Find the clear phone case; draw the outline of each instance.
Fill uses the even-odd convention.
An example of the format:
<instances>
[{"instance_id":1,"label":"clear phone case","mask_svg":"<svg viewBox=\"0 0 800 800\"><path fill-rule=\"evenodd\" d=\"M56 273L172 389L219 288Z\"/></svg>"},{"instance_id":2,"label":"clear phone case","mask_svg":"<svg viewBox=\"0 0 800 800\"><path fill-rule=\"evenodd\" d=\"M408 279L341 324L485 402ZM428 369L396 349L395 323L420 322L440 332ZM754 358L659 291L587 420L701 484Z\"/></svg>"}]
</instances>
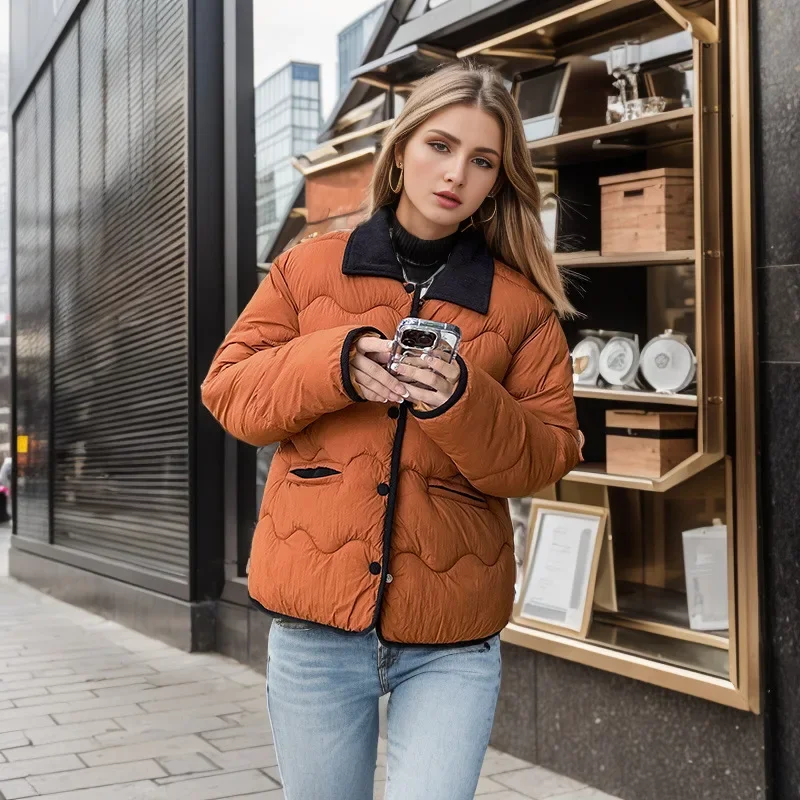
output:
<instances>
[{"instance_id":1,"label":"clear phone case","mask_svg":"<svg viewBox=\"0 0 800 800\"><path fill-rule=\"evenodd\" d=\"M418 358L430 354L449 363L455 358L461 339L461 329L452 324L414 318L406 318L400 322L397 328L390 355L389 370L392 371L392 365L400 364L407 358Z\"/></svg>"}]
</instances>

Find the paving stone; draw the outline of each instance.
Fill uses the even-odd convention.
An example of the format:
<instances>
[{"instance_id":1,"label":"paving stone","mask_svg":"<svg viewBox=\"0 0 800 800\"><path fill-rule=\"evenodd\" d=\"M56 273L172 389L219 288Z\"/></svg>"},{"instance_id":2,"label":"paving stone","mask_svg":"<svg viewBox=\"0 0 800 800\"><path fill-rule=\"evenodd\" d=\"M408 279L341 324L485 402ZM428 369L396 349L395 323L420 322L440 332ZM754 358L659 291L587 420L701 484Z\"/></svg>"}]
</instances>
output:
<instances>
[{"instance_id":1,"label":"paving stone","mask_svg":"<svg viewBox=\"0 0 800 800\"><path fill-rule=\"evenodd\" d=\"M108 719L118 719L145 714L144 710L137 705L133 705L105 706L81 711L53 714L53 717L59 725L64 725L75 724L97 720Z\"/></svg>"},{"instance_id":2,"label":"paving stone","mask_svg":"<svg viewBox=\"0 0 800 800\"><path fill-rule=\"evenodd\" d=\"M244 736L232 736L227 738L211 740L209 743L217 750L224 753L248 749L252 748L255 740L251 734Z\"/></svg>"},{"instance_id":3,"label":"paving stone","mask_svg":"<svg viewBox=\"0 0 800 800\"><path fill-rule=\"evenodd\" d=\"M18 800L21 798L36 796L37 792L27 781L22 779L5 782L0 782L0 796L8 800Z\"/></svg>"},{"instance_id":4,"label":"paving stone","mask_svg":"<svg viewBox=\"0 0 800 800\"><path fill-rule=\"evenodd\" d=\"M266 721L261 721L256 724L250 725L233 725L227 728L206 732L202 734L203 738L211 742L215 742L222 739L249 737L251 747L255 743L272 743L272 732L268 717Z\"/></svg>"},{"instance_id":5,"label":"paving stone","mask_svg":"<svg viewBox=\"0 0 800 800\"><path fill-rule=\"evenodd\" d=\"M0 734L36 728L54 727L55 723L53 719L47 716L31 716L31 712L26 710L21 710L25 713L16 718L5 720L0 719ZM0 712L1 714L10 712Z\"/></svg>"},{"instance_id":6,"label":"paving stone","mask_svg":"<svg viewBox=\"0 0 800 800\"><path fill-rule=\"evenodd\" d=\"M585 788L585 784L560 775L544 768L538 766L492 775L493 780L534 800L546 800L551 797Z\"/></svg>"},{"instance_id":7,"label":"paving stone","mask_svg":"<svg viewBox=\"0 0 800 800\"><path fill-rule=\"evenodd\" d=\"M172 776L179 776L196 773L215 771L218 767L198 753L159 757L156 761ZM160 778L157 782L161 782Z\"/></svg>"},{"instance_id":8,"label":"paving stone","mask_svg":"<svg viewBox=\"0 0 800 800\"><path fill-rule=\"evenodd\" d=\"M156 739L138 743L98 749L83 753L81 757L86 764L91 767L154 758L161 760L164 757L173 757L213 750L212 746L199 736L193 735L176 737L165 739Z\"/></svg>"},{"instance_id":9,"label":"paving stone","mask_svg":"<svg viewBox=\"0 0 800 800\"><path fill-rule=\"evenodd\" d=\"M190 734L208 731L231 726L219 716L200 717L175 715L169 712L159 714L141 715L120 719L119 724L125 729L134 733Z\"/></svg>"},{"instance_id":10,"label":"paving stone","mask_svg":"<svg viewBox=\"0 0 800 800\"><path fill-rule=\"evenodd\" d=\"M76 692L59 695L53 695L43 690L42 694L38 694L34 696L20 698L14 701L14 705L20 708L30 708L37 707L37 713L52 713L53 709L51 707L46 711L41 711L43 708L58 704L76 703L82 701L97 700L96 695L88 691Z\"/></svg>"},{"instance_id":11,"label":"paving stone","mask_svg":"<svg viewBox=\"0 0 800 800\"><path fill-rule=\"evenodd\" d=\"M29 777L30 776L85 768L85 764L73 754L68 754L49 758L20 761L13 763L0 764L0 782Z\"/></svg>"},{"instance_id":12,"label":"paving stone","mask_svg":"<svg viewBox=\"0 0 800 800\"><path fill-rule=\"evenodd\" d=\"M46 745L17 747L3 751L9 763L39 759L50 758L61 755L96 750L97 744L90 739L75 739Z\"/></svg>"},{"instance_id":13,"label":"paving stone","mask_svg":"<svg viewBox=\"0 0 800 800\"><path fill-rule=\"evenodd\" d=\"M155 675L148 676L147 680L150 685L157 686L169 686L195 683L199 681L206 681L220 678L221 676L209 668L203 668L201 669L187 669L156 673Z\"/></svg>"},{"instance_id":14,"label":"paving stone","mask_svg":"<svg viewBox=\"0 0 800 800\"><path fill-rule=\"evenodd\" d=\"M493 793L505 791L506 787L490 778L482 776L479 779L475 794L477 796L489 795Z\"/></svg>"},{"instance_id":15,"label":"paving stone","mask_svg":"<svg viewBox=\"0 0 800 800\"><path fill-rule=\"evenodd\" d=\"M113 679L88 679L84 676L84 682L82 683L63 686L48 687L51 693L56 694L61 692L88 691L92 691L96 693L100 696L99 692L116 690L133 685L135 686L148 685L143 681L154 676L142 676L137 673L136 675Z\"/></svg>"},{"instance_id":16,"label":"paving stone","mask_svg":"<svg viewBox=\"0 0 800 800\"><path fill-rule=\"evenodd\" d=\"M266 701L264 701L264 706L262 710L258 712L239 712L230 715L226 715L226 719L232 723L243 727L256 726L262 727L269 724L269 720L266 708Z\"/></svg>"},{"instance_id":17,"label":"paving stone","mask_svg":"<svg viewBox=\"0 0 800 800\"><path fill-rule=\"evenodd\" d=\"M234 673L228 676L232 680L245 686L265 686L265 677L259 673L254 672L249 669L241 673Z\"/></svg>"},{"instance_id":18,"label":"paving stone","mask_svg":"<svg viewBox=\"0 0 800 800\"><path fill-rule=\"evenodd\" d=\"M143 800L207 800L218 800L222 798L237 798L241 795L260 793L255 795L263 799L265 792L279 788L272 780L257 770L221 774L182 781L166 785L155 786L150 792L143 796Z\"/></svg>"},{"instance_id":19,"label":"paving stone","mask_svg":"<svg viewBox=\"0 0 800 800\"><path fill-rule=\"evenodd\" d=\"M79 771L36 776L29 779L30 784L41 794L53 793L81 789L87 789L140 780L144 780L167 776L165 772L154 759L92 768L86 768Z\"/></svg>"},{"instance_id":20,"label":"paving stone","mask_svg":"<svg viewBox=\"0 0 800 800\"><path fill-rule=\"evenodd\" d=\"M32 674L34 678L57 677L61 677L74 674L73 670L68 668L54 669L33 670Z\"/></svg>"},{"instance_id":21,"label":"paving stone","mask_svg":"<svg viewBox=\"0 0 800 800\"><path fill-rule=\"evenodd\" d=\"M262 769L278 765L274 745L265 746L226 752L207 753L207 757L215 764L221 768L230 771L250 769Z\"/></svg>"},{"instance_id":22,"label":"paving stone","mask_svg":"<svg viewBox=\"0 0 800 800\"><path fill-rule=\"evenodd\" d=\"M263 769L261 771L273 780L279 785L282 786L282 779L280 775L279 767L277 765L275 766Z\"/></svg>"},{"instance_id":23,"label":"paving stone","mask_svg":"<svg viewBox=\"0 0 800 800\"><path fill-rule=\"evenodd\" d=\"M617 800L617 798L590 787L585 788L574 792L569 792L562 795L558 795L557 800Z\"/></svg>"},{"instance_id":24,"label":"paving stone","mask_svg":"<svg viewBox=\"0 0 800 800\"><path fill-rule=\"evenodd\" d=\"M0 751L4 751L7 749L21 747L29 744L29 741L23 733L18 731L17 731L0 734Z\"/></svg>"},{"instance_id":25,"label":"paving stone","mask_svg":"<svg viewBox=\"0 0 800 800\"><path fill-rule=\"evenodd\" d=\"M529 763L523 760L490 748L487 753L482 766L481 775L488 776L508 771L526 768L531 766Z\"/></svg>"},{"instance_id":26,"label":"paving stone","mask_svg":"<svg viewBox=\"0 0 800 800\"><path fill-rule=\"evenodd\" d=\"M110 719L72 725L62 725L45 728L25 729L25 734L33 745L42 745L94 736L106 732L119 730L119 725Z\"/></svg>"},{"instance_id":27,"label":"paving stone","mask_svg":"<svg viewBox=\"0 0 800 800\"><path fill-rule=\"evenodd\" d=\"M137 781L120 784L104 786L92 789L80 789L72 791L55 793L46 795L46 800L147 800L150 796L149 792L153 791L157 786L150 781Z\"/></svg>"},{"instance_id":28,"label":"paving stone","mask_svg":"<svg viewBox=\"0 0 800 800\"><path fill-rule=\"evenodd\" d=\"M207 698L205 695L212 696L215 704L226 703L230 702L236 706L235 714L240 712L242 703L247 701L247 693L251 693L252 689L240 687L236 689L222 690L210 690L206 692L199 692L190 696L178 697L144 702L138 701L148 713L156 713L164 711L189 710L195 710L202 707ZM165 687L171 689L180 687Z\"/></svg>"}]
</instances>

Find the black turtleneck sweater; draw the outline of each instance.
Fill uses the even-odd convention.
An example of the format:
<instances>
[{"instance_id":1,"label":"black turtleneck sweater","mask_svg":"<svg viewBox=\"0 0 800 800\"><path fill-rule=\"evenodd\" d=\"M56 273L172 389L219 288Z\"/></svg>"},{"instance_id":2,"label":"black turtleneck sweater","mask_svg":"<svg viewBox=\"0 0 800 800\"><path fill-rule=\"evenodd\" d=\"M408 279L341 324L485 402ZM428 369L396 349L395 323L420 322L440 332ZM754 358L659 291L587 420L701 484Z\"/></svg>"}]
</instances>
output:
<instances>
[{"instance_id":1,"label":"black turtleneck sweater","mask_svg":"<svg viewBox=\"0 0 800 800\"><path fill-rule=\"evenodd\" d=\"M446 262L458 236L458 232L443 238L431 240L421 239L409 233L394 216L391 223L392 241L395 252L404 269L409 280L414 283L424 283Z\"/></svg>"}]
</instances>

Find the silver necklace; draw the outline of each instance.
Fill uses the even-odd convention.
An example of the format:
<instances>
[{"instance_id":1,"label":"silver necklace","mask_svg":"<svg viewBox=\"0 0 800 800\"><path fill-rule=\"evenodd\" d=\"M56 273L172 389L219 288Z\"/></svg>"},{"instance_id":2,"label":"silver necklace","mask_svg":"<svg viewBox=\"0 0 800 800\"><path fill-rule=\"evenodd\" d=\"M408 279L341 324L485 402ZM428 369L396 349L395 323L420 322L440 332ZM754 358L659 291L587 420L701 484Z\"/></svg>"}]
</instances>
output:
<instances>
[{"instance_id":1,"label":"silver necklace","mask_svg":"<svg viewBox=\"0 0 800 800\"><path fill-rule=\"evenodd\" d=\"M443 263L433 272L431 276L421 283L410 279L407 274L405 265L396 250L394 242L394 233L390 227L389 233L393 251L396 259L401 269L403 277L405 283L422 286L424 288L428 288L438 274L442 272L447 265L447 260ZM420 266L429 266L427 265L417 265Z\"/></svg>"}]
</instances>

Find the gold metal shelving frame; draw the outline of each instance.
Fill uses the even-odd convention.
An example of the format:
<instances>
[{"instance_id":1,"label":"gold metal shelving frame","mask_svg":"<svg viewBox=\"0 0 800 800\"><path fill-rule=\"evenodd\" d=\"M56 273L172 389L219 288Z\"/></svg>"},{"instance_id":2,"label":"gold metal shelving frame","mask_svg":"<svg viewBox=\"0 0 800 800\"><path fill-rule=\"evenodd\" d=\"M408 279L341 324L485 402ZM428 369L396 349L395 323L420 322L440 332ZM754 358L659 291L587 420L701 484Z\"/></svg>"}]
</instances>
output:
<instances>
[{"instance_id":1,"label":"gold metal shelving frame","mask_svg":"<svg viewBox=\"0 0 800 800\"><path fill-rule=\"evenodd\" d=\"M581 465L566 480L658 492L666 491L725 458L728 478L729 529L729 584L731 623L728 638L692 634L661 623L622 617L617 624L728 650L729 675L726 679L609 647L590 640L578 640L512 623L501 633L502 640L745 710L760 713L758 547L755 460L755 369L752 256L749 52L749 0L727 0L725 26L721 27L719 0L715 0L712 20L670 0L589 0L462 51L458 55L489 56L497 48L529 54L531 39L539 36L545 44L548 30L557 31L568 44L564 49L574 53L578 46L568 38L571 18L579 25L581 42L597 44L626 29L602 30L604 13L617 14L637 9L653 20L647 6L693 33L697 100L690 120L695 174L695 253L610 257L592 253L559 255L561 265L576 268L619 265L695 264L697 315L698 384L696 397L687 395L672 404L698 406L698 453L658 480L608 475L597 465ZM597 130L531 143L532 155L549 154L550 163L557 163L569 147L587 148ZM728 333L734 340L734 363L724 362L723 273L732 277L736 316ZM731 404L735 413L735 460L725 455L725 427ZM723 216L731 215L732 253L724 253ZM732 164L723 163L722 129L730 129ZM727 68L730 78L730 95L720 95L720 73ZM725 370L733 371L733 397L725 397ZM728 208L721 191L726 173L731 175ZM660 402L651 396L629 398L641 402ZM646 131L647 123L630 127L632 132ZM675 115L675 122L689 121L685 112ZM629 399L600 392L602 399ZM578 389L577 396L592 396L589 390ZM727 45L727 61L722 61L723 45ZM557 47L548 52L559 55Z\"/></svg>"}]
</instances>

